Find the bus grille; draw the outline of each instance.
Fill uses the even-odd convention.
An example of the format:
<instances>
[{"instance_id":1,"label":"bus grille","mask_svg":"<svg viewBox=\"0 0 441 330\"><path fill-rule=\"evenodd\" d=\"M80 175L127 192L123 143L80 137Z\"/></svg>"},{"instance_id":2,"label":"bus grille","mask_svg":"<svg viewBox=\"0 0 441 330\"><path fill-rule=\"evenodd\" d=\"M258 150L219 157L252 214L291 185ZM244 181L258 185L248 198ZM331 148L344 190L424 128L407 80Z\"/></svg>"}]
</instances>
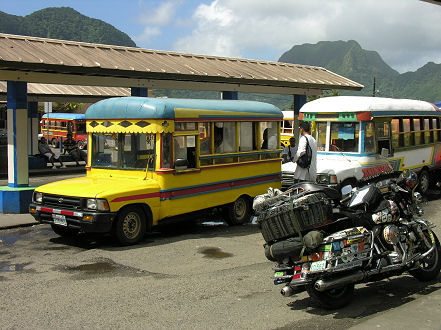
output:
<instances>
[{"instance_id":1,"label":"bus grille","mask_svg":"<svg viewBox=\"0 0 441 330\"><path fill-rule=\"evenodd\" d=\"M82 207L82 199L77 197L73 197L61 195L57 195L43 194L43 205L46 206L50 206L58 208L69 209L81 209Z\"/></svg>"}]
</instances>

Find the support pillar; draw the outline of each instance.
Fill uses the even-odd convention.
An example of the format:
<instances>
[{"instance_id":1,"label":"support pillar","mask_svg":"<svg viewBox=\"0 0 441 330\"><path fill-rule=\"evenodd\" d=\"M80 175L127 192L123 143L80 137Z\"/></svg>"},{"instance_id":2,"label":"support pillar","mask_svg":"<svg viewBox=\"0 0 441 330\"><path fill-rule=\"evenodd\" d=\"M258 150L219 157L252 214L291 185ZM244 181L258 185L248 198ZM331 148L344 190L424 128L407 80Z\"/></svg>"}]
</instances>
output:
<instances>
[{"instance_id":1,"label":"support pillar","mask_svg":"<svg viewBox=\"0 0 441 330\"><path fill-rule=\"evenodd\" d=\"M23 213L27 212L34 188L29 187L28 164L28 126L27 93L27 82L19 82L7 81L7 111L8 133L8 187L0 187L0 213Z\"/></svg>"},{"instance_id":2,"label":"support pillar","mask_svg":"<svg viewBox=\"0 0 441 330\"><path fill-rule=\"evenodd\" d=\"M301 95L295 94L294 97L294 105L293 110L294 114L293 119L294 117L293 128L293 132L294 136L296 139L296 141L299 141L299 111L302 106L306 103L306 95Z\"/></svg>"},{"instance_id":3,"label":"support pillar","mask_svg":"<svg viewBox=\"0 0 441 330\"><path fill-rule=\"evenodd\" d=\"M38 137L39 125L38 106L38 102L29 102L28 105L28 133L29 131L28 138L28 155L33 155L38 154Z\"/></svg>"},{"instance_id":4,"label":"support pillar","mask_svg":"<svg viewBox=\"0 0 441 330\"><path fill-rule=\"evenodd\" d=\"M132 87L131 90L131 96L146 97L148 97L148 88L136 87Z\"/></svg>"}]
</instances>

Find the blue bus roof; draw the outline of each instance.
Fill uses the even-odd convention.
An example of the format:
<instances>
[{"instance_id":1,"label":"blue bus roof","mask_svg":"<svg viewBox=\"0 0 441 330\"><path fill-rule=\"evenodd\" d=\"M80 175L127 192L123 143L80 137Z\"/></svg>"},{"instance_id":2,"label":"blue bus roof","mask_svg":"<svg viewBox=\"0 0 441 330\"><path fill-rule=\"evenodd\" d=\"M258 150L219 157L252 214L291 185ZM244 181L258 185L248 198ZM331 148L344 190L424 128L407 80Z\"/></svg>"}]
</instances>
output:
<instances>
[{"instance_id":1,"label":"blue bus roof","mask_svg":"<svg viewBox=\"0 0 441 330\"><path fill-rule=\"evenodd\" d=\"M159 119L194 118L206 119L239 118L258 118L265 117L269 119L283 119L281 110L275 106L267 103L253 101L237 100L218 100L196 99L153 98L145 97L122 97L120 98L111 98L100 101L89 107L86 113L86 120L97 119L140 119L144 118Z\"/></svg>"},{"instance_id":2,"label":"blue bus roof","mask_svg":"<svg viewBox=\"0 0 441 330\"><path fill-rule=\"evenodd\" d=\"M47 113L42 116L42 118L57 119L74 119L76 120L85 119L85 114L69 113Z\"/></svg>"}]
</instances>

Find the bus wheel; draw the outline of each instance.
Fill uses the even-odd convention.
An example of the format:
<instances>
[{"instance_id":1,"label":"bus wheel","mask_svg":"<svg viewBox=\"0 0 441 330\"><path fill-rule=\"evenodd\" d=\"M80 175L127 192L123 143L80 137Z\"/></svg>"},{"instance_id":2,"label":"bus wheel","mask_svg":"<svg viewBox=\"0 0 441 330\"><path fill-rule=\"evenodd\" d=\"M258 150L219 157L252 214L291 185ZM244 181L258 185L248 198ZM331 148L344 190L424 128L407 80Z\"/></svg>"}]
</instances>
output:
<instances>
[{"instance_id":1,"label":"bus wheel","mask_svg":"<svg viewBox=\"0 0 441 330\"><path fill-rule=\"evenodd\" d=\"M55 148L58 147L58 142L54 137L51 141L52 148L53 147Z\"/></svg>"},{"instance_id":2,"label":"bus wheel","mask_svg":"<svg viewBox=\"0 0 441 330\"><path fill-rule=\"evenodd\" d=\"M425 169L424 169L420 172L419 177L419 192L420 190L421 194L425 194L428 192L430 184L430 179L429 172Z\"/></svg>"},{"instance_id":3,"label":"bus wheel","mask_svg":"<svg viewBox=\"0 0 441 330\"><path fill-rule=\"evenodd\" d=\"M114 229L114 233L117 239L121 245L132 245L138 243L144 236L146 229L146 217L143 211L140 207L136 206L128 206L120 211L116 221Z\"/></svg>"},{"instance_id":4,"label":"bus wheel","mask_svg":"<svg viewBox=\"0 0 441 330\"><path fill-rule=\"evenodd\" d=\"M226 206L224 217L227 224L232 225L239 225L250 222L251 218L251 205L249 197L243 195L239 197L236 201Z\"/></svg>"}]
</instances>

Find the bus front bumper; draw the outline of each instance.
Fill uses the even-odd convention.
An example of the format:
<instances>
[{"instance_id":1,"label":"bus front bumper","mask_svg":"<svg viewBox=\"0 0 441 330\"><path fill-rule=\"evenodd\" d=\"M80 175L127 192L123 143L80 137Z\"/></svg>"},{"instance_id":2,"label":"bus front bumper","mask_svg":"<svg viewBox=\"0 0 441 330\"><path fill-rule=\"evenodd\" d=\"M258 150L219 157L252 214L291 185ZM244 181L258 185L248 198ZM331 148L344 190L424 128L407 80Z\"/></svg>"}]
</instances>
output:
<instances>
[{"instance_id":1,"label":"bus front bumper","mask_svg":"<svg viewBox=\"0 0 441 330\"><path fill-rule=\"evenodd\" d=\"M29 209L30 214L40 223L47 223L53 225L63 226L68 228L77 229L82 232L91 233L106 233L111 231L113 222L116 217L116 213L112 212L75 211L64 209L59 209L31 203Z\"/></svg>"}]
</instances>

